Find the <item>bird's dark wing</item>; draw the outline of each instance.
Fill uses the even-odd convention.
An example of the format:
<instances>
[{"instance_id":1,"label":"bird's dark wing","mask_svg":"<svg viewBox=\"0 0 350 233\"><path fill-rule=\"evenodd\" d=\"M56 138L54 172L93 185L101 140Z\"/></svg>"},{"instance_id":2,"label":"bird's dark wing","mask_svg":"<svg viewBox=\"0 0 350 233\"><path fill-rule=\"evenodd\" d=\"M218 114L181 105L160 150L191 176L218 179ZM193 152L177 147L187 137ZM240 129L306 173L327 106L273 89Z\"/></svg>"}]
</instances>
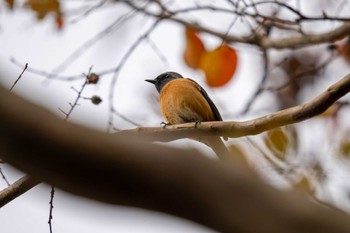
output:
<instances>
[{"instance_id":1,"label":"bird's dark wing","mask_svg":"<svg viewBox=\"0 0 350 233\"><path fill-rule=\"evenodd\" d=\"M222 118L217 108L206 92L198 83L193 80L188 78L191 81L199 88L201 93L206 100L210 106L211 109L214 114L215 119L218 121L222 121Z\"/></svg>"}]
</instances>

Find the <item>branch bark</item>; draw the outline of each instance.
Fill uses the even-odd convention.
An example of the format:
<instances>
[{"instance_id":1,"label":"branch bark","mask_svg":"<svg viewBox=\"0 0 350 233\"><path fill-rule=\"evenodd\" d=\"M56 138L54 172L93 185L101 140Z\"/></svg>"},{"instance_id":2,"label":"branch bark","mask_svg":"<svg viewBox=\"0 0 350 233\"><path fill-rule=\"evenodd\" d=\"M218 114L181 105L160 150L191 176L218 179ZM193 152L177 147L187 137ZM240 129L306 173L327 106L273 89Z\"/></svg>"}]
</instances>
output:
<instances>
[{"instance_id":1,"label":"branch bark","mask_svg":"<svg viewBox=\"0 0 350 233\"><path fill-rule=\"evenodd\" d=\"M0 192L0 208L26 192L32 188L40 183L40 182L28 176L24 176L8 187L1 191Z\"/></svg>"},{"instance_id":2,"label":"branch bark","mask_svg":"<svg viewBox=\"0 0 350 233\"><path fill-rule=\"evenodd\" d=\"M300 48L308 46L335 42L337 39L346 37L350 32L350 23L347 22L340 26L334 29L324 33L314 34L308 34L297 36L292 36L285 38L272 39L268 37L256 35L243 37L228 35L224 33L207 28L197 24L191 23L179 18L173 17L169 17L168 20L179 23L194 30L204 32L218 37L224 39L228 43L240 43L253 44L257 46L261 49L278 49L276 50L287 49Z\"/></svg>"},{"instance_id":3,"label":"branch bark","mask_svg":"<svg viewBox=\"0 0 350 233\"><path fill-rule=\"evenodd\" d=\"M248 172L235 164L227 164L207 158L197 152L177 149L146 143L134 137L110 135L65 122L46 110L29 103L0 87L0 156L7 162L29 174L37 180L41 180L74 194L109 203L131 206L160 211L182 217L194 221L222 232L266 233L277 232L291 233L298 232L334 232L341 233L350 232L350 223L348 215L318 205L302 195L295 193L278 191L266 185Z\"/></svg>"},{"instance_id":4,"label":"branch bark","mask_svg":"<svg viewBox=\"0 0 350 233\"><path fill-rule=\"evenodd\" d=\"M125 3L134 9L144 13L144 14L161 19L168 20L182 25L193 29L197 31L204 32L218 37L225 40L228 43L241 43L252 44L257 46L261 49L279 49L289 49L298 48L326 43L332 43L340 38L345 38L350 32L350 23L344 20L344 23L340 26L334 29L324 33L314 34L307 34L285 38L272 39L268 37L255 34L248 36L239 36L227 35L227 32L221 32L214 29L203 26L195 22L189 22L189 21L166 12L162 12L161 14L156 14L148 11L144 8L138 6L130 1L125 1ZM313 18L304 17L303 20L309 20Z\"/></svg>"},{"instance_id":5,"label":"branch bark","mask_svg":"<svg viewBox=\"0 0 350 233\"><path fill-rule=\"evenodd\" d=\"M123 130L115 134L125 136L130 135L142 137L150 141L159 141L166 142L177 139L203 136L223 136L233 138L259 134L274 128L297 123L314 117L322 113L330 107L334 103L349 92L350 92L350 73L332 85L326 90L318 96L306 103L270 114L256 119L240 122L231 121L217 122L203 122L194 127L195 123L190 123L166 126L165 128L161 127L144 127L128 130Z\"/></svg>"}]
</instances>

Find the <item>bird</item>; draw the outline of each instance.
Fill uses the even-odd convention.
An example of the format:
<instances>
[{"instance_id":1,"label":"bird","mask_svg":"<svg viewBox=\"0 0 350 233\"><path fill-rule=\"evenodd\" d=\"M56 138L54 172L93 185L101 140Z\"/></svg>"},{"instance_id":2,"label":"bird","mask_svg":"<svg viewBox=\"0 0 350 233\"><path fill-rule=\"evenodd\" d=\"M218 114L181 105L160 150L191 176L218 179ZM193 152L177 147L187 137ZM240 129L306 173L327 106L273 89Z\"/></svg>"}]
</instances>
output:
<instances>
[{"instance_id":1,"label":"bird","mask_svg":"<svg viewBox=\"0 0 350 233\"><path fill-rule=\"evenodd\" d=\"M217 108L204 89L195 81L189 78L185 78L177 72L166 72L159 75L154 79L147 79L144 81L154 84L159 94L159 100L161 112L166 124L179 124L191 122L195 122L196 127L198 123L208 121L223 121L221 116ZM227 148L220 137L212 137L201 137L205 140L200 140L211 147L218 156L220 158L226 157L228 154Z\"/></svg>"}]
</instances>

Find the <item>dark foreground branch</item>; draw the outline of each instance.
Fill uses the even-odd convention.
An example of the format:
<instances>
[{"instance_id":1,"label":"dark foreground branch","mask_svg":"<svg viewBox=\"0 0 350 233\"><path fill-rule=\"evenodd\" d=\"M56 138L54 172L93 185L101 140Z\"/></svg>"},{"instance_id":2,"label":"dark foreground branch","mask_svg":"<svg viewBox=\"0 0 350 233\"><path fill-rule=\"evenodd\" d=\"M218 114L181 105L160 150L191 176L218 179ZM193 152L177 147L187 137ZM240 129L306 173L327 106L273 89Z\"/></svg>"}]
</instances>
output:
<instances>
[{"instance_id":1,"label":"dark foreground branch","mask_svg":"<svg viewBox=\"0 0 350 233\"><path fill-rule=\"evenodd\" d=\"M162 127L146 127L128 130L123 130L115 134L119 135L130 135L142 137L150 141L154 141L155 140L165 142L182 138L203 136L222 136L234 138L245 136L258 134L274 128L297 123L314 117L322 113L330 107L334 103L350 91L350 73L331 86L325 91L318 96L306 103L255 119L241 122L236 122L232 121L228 122L203 122L194 127L194 123L190 123L175 125L171 125L164 128Z\"/></svg>"},{"instance_id":2,"label":"dark foreground branch","mask_svg":"<svg viewBox=\"0 0 350 233\"><path fill-rule=\"evenodd\" d=\"M0 208L2 207L11 201L29 190L35 186L40 183L40 182L28 176L24 176L8 187L1 191L0 192Z\"/></svg>"},{"instance_id":3,"label":"dark foreground branch","mask_svg":"<svg viewBox=\"0 0 350 233\"><path fill-rule=\"evenodd\" d=\"M47 111L10 94L0 86L0 156L7 162L38 179L74 194L109 203L143 208L168 213L194 221L222 232L263 233L280 232L289 233L324 232L350 233L350 221L347 215L318 205L302 195L294 193L278 191L268 186L238 166L209 159L193 151L175 149L157 145L152 145L130 137L112 136L63 121Z\"/></svg>"}]
</instances>

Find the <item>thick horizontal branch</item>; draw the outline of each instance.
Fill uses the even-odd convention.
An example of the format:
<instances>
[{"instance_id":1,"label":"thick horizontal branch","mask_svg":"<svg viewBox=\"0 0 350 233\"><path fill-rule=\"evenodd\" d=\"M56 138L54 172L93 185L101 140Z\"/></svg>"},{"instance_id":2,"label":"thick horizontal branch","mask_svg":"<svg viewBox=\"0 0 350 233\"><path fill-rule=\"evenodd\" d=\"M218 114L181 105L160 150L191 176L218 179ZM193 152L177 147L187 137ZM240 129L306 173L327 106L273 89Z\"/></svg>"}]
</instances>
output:
<instances>
[{"instance_id":1,"label":"thick horizontal branch","mask_svg":"<svg viewBox=\"0 0 350 233\"><path fill-rule=\"evenodd\" d=\"M0 208L2 207L16 198L29 190L40 183L40 182L28 176L24 176L8 187L1 191L0 192Z\"/></svg>"},{"instance_id":2,"label":"thick horizontal branch","mask_svg":"<svg viewBox=\"0 0 350 233\"><path fill-rule=\"evenodd\" d=\"M194 221L222 232L268 233L275 232L293 233L298 232L332 232L343 233L350 232L350 223L347 215L318 205L301 195L278 191L266 185L248 172L235 164L229 164L210 159L196 152L149 144L132 137L114 136L65 122L44 109L29 103L0 87L0 157L7 162L29 174L37 180L41 180L74 194L109 203L131 206L160 211L182 217ZM250 223L254 218L254 224Z\"/></svg>"},{"instance_id":3,"label":"thick horizontal branch","mask_svg":"<svg viewBox=\"0 0 350 233\"><path fill-rule=\"evenodd\" d=\"M350 91L350 73L331 86L325 91L315 98L306 103L255 119L241 122L228 121L222 122L203 122L194 127L195 123L190 123L166 126L165 128L161 127L145 127L128 130L123 130L115 134L119 135L131 135L138 136L150 141L156 140L165 142L183 138L203 136L222 136L234 138L251 135L255 135L274 128L296 123L309 119L320 114L329 108L334 103Z\"/></svg>"}]
</instances>

